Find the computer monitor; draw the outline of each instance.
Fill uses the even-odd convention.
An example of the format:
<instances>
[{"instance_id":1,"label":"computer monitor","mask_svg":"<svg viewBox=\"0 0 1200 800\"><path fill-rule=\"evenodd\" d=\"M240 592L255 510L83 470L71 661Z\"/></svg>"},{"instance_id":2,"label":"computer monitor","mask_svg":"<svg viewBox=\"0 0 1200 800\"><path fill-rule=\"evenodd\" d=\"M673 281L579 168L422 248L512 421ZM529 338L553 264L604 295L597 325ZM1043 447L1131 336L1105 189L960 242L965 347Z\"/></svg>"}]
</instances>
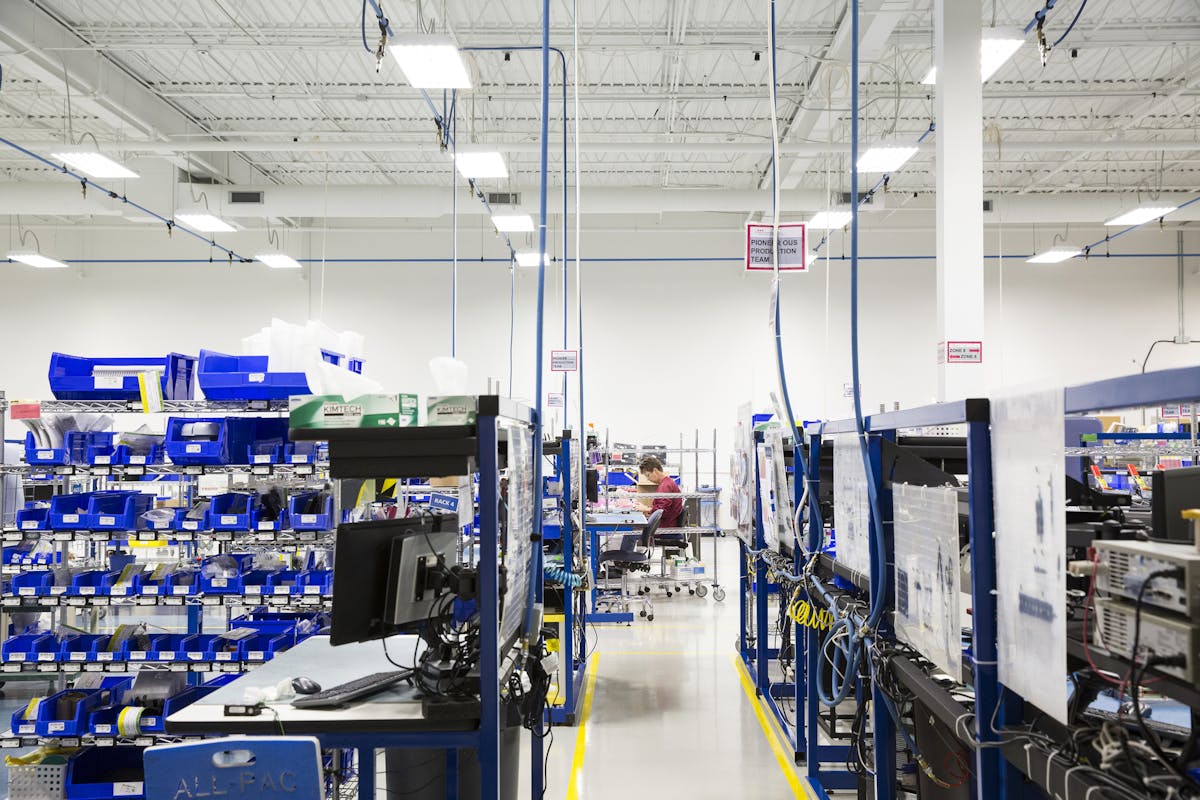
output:
<instances>
[{"instance_id":1,"label":"computer monitor","mask_svg":"<svg viewBox=\"0 0 1200 800\"><path fill-rule=\"evenodd\" d=\"M1181 517L1181 510L1200 507L1200 467L1187 467L1153 472L1151 478L1152 497L1151 502L1151 522L1155 538L1187 542L1192 540L1191 523Z\"/></svg>"},{"instance_id":2,"label":"computer monitor","mask_svg":"<svg viewBox=\"0 0 1200 800\"><path fill-rule=\"evenodd\" d=\"M593 468L589 468L586 472L586 493L588 502L595 503L599 502L599 473L597 469Z\"/></svg>"},{"instance_id":3,"label":"computer monitor","mask_svg":"<svg viewBox=\"0 0 1200 800\"><path fill-rule=\"evenodd\" d=\"M329 643L336 645L379 639L399 633L419 631L429 616L437 600L445 594L445 589L429 589L426 578L440 558L447 569L456 563L456 540L458 533L457 515L434 515L430 516L340 524L336 532L334 562L334 596Z\"/></svg>"}]
</instances>

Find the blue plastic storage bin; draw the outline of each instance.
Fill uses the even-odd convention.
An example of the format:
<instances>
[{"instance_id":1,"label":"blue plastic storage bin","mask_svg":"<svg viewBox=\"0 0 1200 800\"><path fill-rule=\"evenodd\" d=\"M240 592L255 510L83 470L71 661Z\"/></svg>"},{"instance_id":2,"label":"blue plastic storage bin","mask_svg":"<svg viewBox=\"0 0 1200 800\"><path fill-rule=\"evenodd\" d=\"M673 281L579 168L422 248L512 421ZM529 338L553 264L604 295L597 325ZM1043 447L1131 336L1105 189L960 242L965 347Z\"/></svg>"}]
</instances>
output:
<instances>
[{"instance_id":1,"label":"blue plastic storage bin","mask_svg":"<svg viewBox=\"0 0 1200 800\"><path fill-rule=\"evenodd\" d=\"M52 394L58 400L141 400L137 374L154 368L162 372L161 382L164 400L193 400L193 375L197 361L196 357L170 353L165 356L138 358L116 357L82 357L52 352L48 376ZM110 375L96 378L97 367L110 367Z\"/></svg>"},{"instance_id":2,"label":"blue plastic storage bin","mask_svg":"<svg viewBox=\"0 0 1200 800\"><path fill-rule=\"evenodd\" d=\"M193 663L201 663L210 661L214 641L219 634L193 634L186 637L180 644L180 653L183 660Z\"/></svg>"},{"instance_id":3,"label":"blue plastic storage bin","mask_svg":"<svg viewBox=\"0 0 1200 800\"><path fill-rule=\"evenodd\" d=\"M117 579L119 573L108 572L107 570L91 570L76 574L72 578L66 594L70 596L107 596L113 581Z\"/></svg>"},{"instance_id":4,"label":"blue plastic storage bin","mask_svg":"<svg viewBox=\"0 0 1200 800\"><path fill-rule=\"evenodd\" d=\"M318 612L279 612L257 609L245 615L234 618L230 623L230 628L249 628L260 632L295 637L297 626L302 626L314 631L327 624L329 615ZM310 634L305 633L302 638Z\"/></svg>"},{"instance_id":5,"label":"blue plastic storage bin","mask_svg":"<svg viewBox=\"0 0 1200 800\"><path fill-rule=\"evenodd\" d=\"M112 637L108 634L76 634L68 636L63 639L59 654L59 661L70 663L89 663L119 661L125 660L127 649L127 643L122 643L113 651L108 650Z\"/></svg>"},{"instance_id":6,"label":"blue plastic storage bin","mask_svg":"<svg viewBox=\"0 0 1200 800\"><path fill-rule=\"evenodd\" d=\"M253 492L233 492L212 496L208 513L209 523L213 530L242 531L254 530L257 525L260 508L258 494Z\"/></svg>"},{"instance_id":7,"label":"blue plastic storage bin","mask_svg":"<svg viewBox=\"0 0 1200 800\"><path fill-rule=\"evenodd\" d=\"M285 445L287 440L288 422L287 418L252 417L199 418L172 417L168 419L165 447L167 456L176 464L191 465L246 463L251 450L260 444ZM220 427L214 439L187 439L184 434L184 427L194 423L215 423Z\"/></svg>"},{"instance_id":8,"label":"blue plastic storage bin","mask_svg":"<svg viewBox=\"0 0 1200 800\"><path fill-rule=\"evenodd\" d=\"M64 436L64 442L70 464L91 464L90 455L95 447L97 453L102 453L106 451L111 454L113 442L115 434L110 431L82 431L76 430L67 432Z\"/></svg>"},{"instance_id":9,"label":"blue plastic storage bin","mask_svg":"<svg viewBox=\"0 0 1200 800\"><path fill-rule=\"evenodd\" d=\"M17 510L15 521L17 528L22 531L37 530L49 530L49 507L36 501L28 501L24 508Z\"/></svg>"},{"instance_id":10,"label":"blue plastic storage bin","mask_svg":"<svg viewBox=\"0 0 1200 800\"><path fill-rule=\"evenodd\" d=\"M332 591L332 570L317 569L302 571L297 577L295 593L305 595L329 595Z\"/></svg>"},{"instance_id":11,"label":"blue plastic storage bin","mask_svg":"<svg viewBox=\"0 0 1200 800\"><path fill-rule=\"evenodd\" d=\"M54 573L49 570L38 570L21 573L13 576L10 583L10 591L13 595L27 597L49 596L54 582Z\"/></svg>"},{"instance_id":12,"label":"blue plastic storage bin","mask_svg":"<svg viewBox=\"0 0 1200 800\"><path fill-rule=\"evenodd\" d=\"M71 460L67 448L38 448L33 432L26 432L24 448L26 463L37 466L56 466L69 464Z\"/></svg>"},{"instance_id":13,"label":"blue plastic storage bin","mask_svg":"<svg viewBox=\"0 0 1200 800\"><path fill-rule=\"evenodd\" d=\"M178 531L197 531L210 530L209 510L205 510L202 514L199 519L188 519L187 516L190 509L182 508L176 509L172 529Z\"/></svg>"},{"instance_id":14,"label":"blue plastic storage bin","mask_svg":"<svg viewBox=\"0 0 1200 800\"><path fill-rule=\"evenodd\" d=\"M69 758L64 788L65 800L139 800L144 797L143 747L115 747L111 748L85 748Z\"/></svg>"},{"instance_id":15,"label":"blue plastic storage bin","mask_svg":"<svg viewBox=\"0 0 1200 800\"><path fill-rule=\"evenodd\" d=\"M0 646L0 660L9 663L32 663L42 661L53 662L57 660L61 644L53 634L47 633L33 633L14 636L5 641Z\"/></svg>"},{"instance_id":16,"label":"blue plastic storage bin","mask_svg":"<svg viewBox=\"0 0 1200 800\"><path fill-rule=\"evenodd\" d=\"M265 634L257 634L239 642L240 649L239 660L253 663L269 660L278 653L288 649L292 643L292 637L287 635Z\"/></svg>"},{"instance_id":17,"label":"blue plastic storage bin","mask_svg":"<svg viewBox=\"0 0 1200 800\"><path fill-rule=\"evenodd\" d=\"M297 582L299 573L295 570L283 569L272 572L267 579L267 594L276 595L290 595L298 593L298 587Z\"/></svg>"},{"instance_id":18,"label":"blue plastic storage bin","mask_svg":"<svg viewBox=\"0 0 1200 800\"><path fill-rule=\"evenodd\" d=\"M198 380L201 390L208 400L268 400L285 399L293 395L311 395L304 372L268 372L268 356L235 356L202 349L199 354Z\"/></svg>"},{"instance_id":19,"label":"blue plastic storage bin","mask_svg":"<svg viewBox=\"0 0 1200 800\"><path fill-rule=\"evenodd\" d=\"M84 462L93 466L97 465L102 466L117 463L116 458L115 434L111 432L93 432L88 438L88 443L84 455ZM72 456L74 461L74 452Z\"/></svg>"},{"instance_id":20,"label":"blue plastic storage bin","mask_svg":"<svg viewBox=\"0 0 1200 800\"><path fill-rule=\"evenodd\" d=\"M87 520L87 527L92 530L115 531L130 531L145 527L140 517L154 506L155 495L136 492L95 493L89 502Z\"/></svg>"},{"instance_id":21,"label":"blue plastic storage bin","mask_svg":"<svg viewBox=\"0 0 1200 800\"><path fill-rule=\"evenodd\" d=\"M132 678L105 677L102 681L101 688L88 690L67 690L48 696L38 707L35 725L36 733L41 736L66 737L83 735L89 731L89 720L92 712L103 706L111 704L122 688L127 688L132 682ZM86 695L72 706L70 714L66 716L58 716L58 700L83 691Z\"/></svg>"},{"instance_id":22,"label":"blue plastic storage bin","mask_svg":"<svg viewBox=\"0 0 1200 800\"><path fill-rule=\"evenodd\" d=\"M88 516L88 510L93 496L101 493L89 492L82 493L55 495L50 500L50 506L49 525L52 530L71 530L86 529L89 523Z\"/></svg>"},{"instance_id":23,"label":"blue plastic storage bin","mask_svg":"<svg viewBox=\"0 0 1200 800\"><path fill-rule=\"evenodd\" d=\"M165 663L181 661L185 660L184 649L185 640L189 638L190 634L180 633L172 633L168 634L156 634L150 636L150 647L147 653L147 660Z\"/></svg>"},{"instance_id":24,"label":"blue plastic storage bin","mask_svg":"<svg viewBox=\"0 0 1200 800\"><path fill-rule=\"evenodd\" d=\"M272 573L272 570L248 570L241 577L242 592L247 595L270 595L269 578Z\"/></svg>"},{"instance_id":25,"label":"blue plastic storage bin","mask_svg":"<svg viewBox=\"0 0 1200 800\"><path fill-rule=\"evenodd\" d=\"M128 466L138 466L162 464L164 460L164 446L155 444L151 446L148 453L133 453L128 445L117 445L114 450L113 458L111 463Z\"/></svg>"},{"instance_id":26,"label":"blue plastic storage bin","mask_svg":"<svg viewBox=\"0 0 1200 800\"><path fill-rule=\"evenodd\" d=\"M319 460L321 449L324 444L314 441L301 441L287 444L283 455L284 463L295 465L314 464Z\"/></svg>"},{"instance_id":27,"label":"blue plastic storage bin","mask_svg":"<svg viewBox=\"0 0 1200 800\"><path fill-rule=\"evenodd\" d=\"M294 530L317 531L331 530L335 527L333 523L333 496L327 495L321 504L321 511L317 513L305 513L310 503L319 493L315 492L301 492L290 496L288 503L288 516Z\"/></svg>"}]
</instances>

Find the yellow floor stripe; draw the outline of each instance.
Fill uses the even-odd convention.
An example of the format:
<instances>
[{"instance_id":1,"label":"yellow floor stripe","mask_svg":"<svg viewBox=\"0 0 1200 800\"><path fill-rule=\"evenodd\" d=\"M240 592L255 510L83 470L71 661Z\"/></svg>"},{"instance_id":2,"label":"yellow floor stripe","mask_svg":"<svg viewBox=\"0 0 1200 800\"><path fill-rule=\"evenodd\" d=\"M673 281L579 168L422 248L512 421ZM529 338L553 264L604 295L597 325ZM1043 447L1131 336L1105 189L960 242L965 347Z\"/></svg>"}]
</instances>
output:
<instances>
[{"instance_id":1,"label":"yellow floor stripe","mask_svg":"<svg viewBox=\"0 0 1200 800\"><path fill-rule=\"evenodd\" d=\"M587 728L590 718L594 697L594 693L597 676L599 653L595 653L592 658L587 685L583 699L583 705L581 715L579 720L570 777L566 796L566 800L578 800L581 796L579 784L584 762L587 737Z\"/></svg>"},{"instance_id":2,"label":"yellow floor stripe","mask_svg":"<svg viewBox=\"0 0 1200 800\"><path fill-rule=\"evenodd\" d=\"M754 687L740 659L736 653L732 657L732 661L744 691L749 700L767 741L795 798L803 798L807 800L816 800L800 778L796 774L792 764L792 757L781 744L771 720L772 715L764 707L761 700L756 695Z\"/></svg>"}]
</instances>

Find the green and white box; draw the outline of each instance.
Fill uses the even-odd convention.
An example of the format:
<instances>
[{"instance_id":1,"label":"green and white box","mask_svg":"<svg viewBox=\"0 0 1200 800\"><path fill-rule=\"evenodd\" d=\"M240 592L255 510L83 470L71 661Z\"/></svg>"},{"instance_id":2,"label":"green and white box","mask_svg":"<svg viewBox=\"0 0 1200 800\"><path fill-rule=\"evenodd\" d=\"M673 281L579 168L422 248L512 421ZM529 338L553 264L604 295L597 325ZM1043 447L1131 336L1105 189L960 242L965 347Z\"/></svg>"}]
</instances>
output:
<instances>
[{"instance_id":1,"label":"green and white box","mask_svg":"<svg viewBox=\"0 0 1200 800\"><path fill-rule=\"evenodd\" d=\"M409 427L418 425L418 397L413 394L370 394L348 399L340 395L292 396L289 401L289 427L294 428L342 428Z\"/></svg>"},{"instance_id":2,"label":"green and white box","mask_svg":"<svg viewBox=\"0 0 1200 800\"><path fill-rule=\"evenodd\" d=\"M477 397L468 395L430 396L427 401L427 419L429 425L466 425L475 423L477 416Z\"/></svg>"}]
</instances>

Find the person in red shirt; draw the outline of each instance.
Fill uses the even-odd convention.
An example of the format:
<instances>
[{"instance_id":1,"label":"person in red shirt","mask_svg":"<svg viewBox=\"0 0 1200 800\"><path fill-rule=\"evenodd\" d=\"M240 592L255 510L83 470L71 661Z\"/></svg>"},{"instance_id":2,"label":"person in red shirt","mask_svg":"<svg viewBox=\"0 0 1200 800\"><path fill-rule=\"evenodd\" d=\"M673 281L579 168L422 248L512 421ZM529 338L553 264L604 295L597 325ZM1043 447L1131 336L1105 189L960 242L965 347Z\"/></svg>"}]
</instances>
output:
<instances>
[{"instance_id":1,"label":"person in red shirt","mask_svg":"<svg viewBox=\"0 0 1200 800\"><path fill-rule=\"evenodd\" d=\"M639 467L640 474L657 486L656 493L661 494L673 493L678 495L681 490L677 483L664 471L661 461L657 457L649 456L641 460ZM655 510L661 509L663 513L659 524L660 528L677 528L683 509L683 498L676 498L659 497L654 499L649 506L642 505L642 509L649 515Z\"/></svg>"}]
</instances>

